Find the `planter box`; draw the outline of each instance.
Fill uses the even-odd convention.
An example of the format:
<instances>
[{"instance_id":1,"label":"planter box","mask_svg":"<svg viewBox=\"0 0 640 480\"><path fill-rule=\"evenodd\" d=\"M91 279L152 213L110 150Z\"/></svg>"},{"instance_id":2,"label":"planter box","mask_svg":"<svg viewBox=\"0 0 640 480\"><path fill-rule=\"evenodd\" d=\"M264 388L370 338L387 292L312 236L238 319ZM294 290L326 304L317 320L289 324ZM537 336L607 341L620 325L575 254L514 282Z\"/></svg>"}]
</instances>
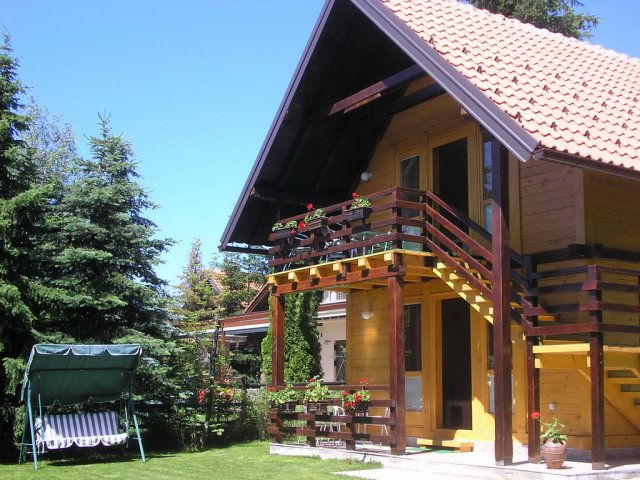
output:
<instances>
[{"instance_id":1,"label":"planter box","mask_svg":"<svg viewBox=\"0 0 640 480\"><path fill-rule=\"evenodd\" d=\"M290 228L284 228L273 231L273 235L275 240L280 240L285 239L290 237L292 229Z\"/></svg>"},{"instance_id":2,"label":"planter box","mask_svg":"<svg viewBox=\"0 0 640 480\"><path fill-rule=\"evenodd\" d=\"M310 231L318 232L325 235L329 233L328 222L328 217L319 217L313 219L308 222L307 227Z\"/></svg>"},{"instance_id":3,"label":"planter box","mask_svg":"<svg viewBox=\"0 0 640 480\"><path fill-rule=\"evenodd\" d=\"M357 220L365 220L371 215L372 211L372 207L357 207L357 208L346 210L344 215L346 220L350 222Z\"/></svg>"}]
</instances>

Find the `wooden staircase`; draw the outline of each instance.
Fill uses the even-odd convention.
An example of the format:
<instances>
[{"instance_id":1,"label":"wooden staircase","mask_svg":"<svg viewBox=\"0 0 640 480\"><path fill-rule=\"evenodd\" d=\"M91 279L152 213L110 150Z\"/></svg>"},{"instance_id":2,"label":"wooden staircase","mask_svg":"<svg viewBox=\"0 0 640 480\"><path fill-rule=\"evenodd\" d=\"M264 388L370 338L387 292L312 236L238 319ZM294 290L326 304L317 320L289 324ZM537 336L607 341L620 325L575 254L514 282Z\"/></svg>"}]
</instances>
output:
<instances>
[{"instance_id":1,"label":"wooden staircase","mask_svg":"<svg viewBox=\"0 0 640 480\"><path fill-rule=\"evenodd\" d=\"M624 347L604 346L604 358L605 362L604 395L607 400L633 427L640 431L640 352L640 347ZM590 381L589 369L578 369L581 375Z\"/></svg>"},{"instance_id":2,"label":"wooden staircase","mask_svg":"<svg viewBox=\"0 0 640 480\"><path fill-rule=\"evenodd\" d=\"M458 269L449 266L442 262L437 262L432 272L446 284L462 298L469 303L472 308L479 312L482 317L493 324L493 305L491 297L486 295L491 290L482 291L470 285L467 280L458 273ZM467 270L476 277L478 273L471 270ZM466 268L460 259L461 268Z\"/></svg>"},{"instance_id":3,"label":"wooden staircase","mask_svg":"<svg viewBox=\"0 0 640 480\"><path fill-rule=\"evenodd\" d=\"M613 346L605 345L603 349L605 374L604 381L604 395L607 401L636 429L640 432L640 347L630 346ZM536 355L536 368L545 369L576 370L587 382L591 382L590 370L587 361L590 349L589 344L580 342L568 342L534 346L534 355Z\"/></svg>"}]
</instances>

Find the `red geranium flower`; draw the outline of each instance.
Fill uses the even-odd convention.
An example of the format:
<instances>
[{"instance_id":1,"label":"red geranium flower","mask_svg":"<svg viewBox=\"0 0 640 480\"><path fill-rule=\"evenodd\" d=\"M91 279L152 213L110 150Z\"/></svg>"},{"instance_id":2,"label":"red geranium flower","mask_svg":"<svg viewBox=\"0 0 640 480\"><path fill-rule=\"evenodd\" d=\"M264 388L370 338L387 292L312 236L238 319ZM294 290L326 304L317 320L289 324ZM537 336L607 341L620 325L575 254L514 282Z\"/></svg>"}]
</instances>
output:
<instances>
[{"instance_id":1,"label":"red geranium flower","mask_svg":"<svg viewBox=\"0 0 640 480\"><path fill-rule=\"evenodd\" d=\"M306 207L308 211L311 211L313 209L313 205L312 203L308 203Z\"/></svg>"},{"instance_id":2,"label":"red geranium flower","mask_svg":"<svg viewBox=\"0 0 640 480\"><path fill-rule=\"evenodd\" d=\"M300 229L304 229L306 226L306 225L304 221L300 221L298 224L298 228Z\"/></svg>"},{"instance_id":3,"label":"red geranium flower","mask_svg":"<svg viewBox=\"0 0 640 480\"><path fill-rule=\"evenodd\" d=\"M269 392L274 392L275 390L276 389L272 386L270 386L267 388Z\"/></svg>"},{"instance_id":4,"label":"red geranium flower","mask_svg":"<svg viewBox=\"0 0 640 480\"><path fill-rule=\"evenodd\" d=\"M311 383L315 381L315 378L310 378L309 381L309 383Z\"/></svg>"},{"instance_id":5,"label":"red geranium flower","mask_svg":"<svg viewBox=\"0 0 640 480\"><path fill-rule=\"evenodd\" d=\"M535 420L541 419L540 418L541 416L539 412L534 412L531 414L531 418Z\"/></svg>"},{"instance_id":6,"label":"red geranium flower","mask_svg":"<svg viewBox=\"0 0 640 480\"><path fill-rule=\"evenodd\" d=\"M360 196L357 192L353 192L352 194L352 198L355 199L359 197Z\"/></svg>"},{"instance_id":7,"label":"red geranium flower","mask_svg":"<svg viewBox=\"0 0 640 480\"><path fill-rule=\"evenodd\" d=\"M366 377L365 379L364 377L360 379L359 383L362 385L366 385L367 383Z\"/></svg>"},{"instance_id":8,"label":"red geranium flower","mask_svg":"<svg viewBox=\"0 0 640 480\"><path fill-rule=\"evenodd\" d=\"M348 395L348 392L346 391L342 391L342 397L344 397Z\"/></svg>"}]
</instances>

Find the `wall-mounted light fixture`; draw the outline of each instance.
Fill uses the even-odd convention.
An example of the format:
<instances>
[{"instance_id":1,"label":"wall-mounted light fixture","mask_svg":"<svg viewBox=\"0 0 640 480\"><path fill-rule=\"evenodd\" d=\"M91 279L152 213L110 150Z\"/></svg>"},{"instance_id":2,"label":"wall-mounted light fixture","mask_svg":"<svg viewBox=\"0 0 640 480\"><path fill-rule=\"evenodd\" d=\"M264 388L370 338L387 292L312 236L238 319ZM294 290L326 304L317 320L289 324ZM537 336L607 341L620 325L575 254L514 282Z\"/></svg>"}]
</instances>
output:
<instances>
[{"instance_id":1,"label":"wall-mounted light fixture","mask_svg":"<svg viewBox=\"0 0 640 480\"><path fill-rule=\"evenodd\" d=\"M556 402L551 401L548 405L549 410L553 413L554 413L557 407Z\"/></svg>"},{"instance_id":2,"label":"wall-mounted light fixture","mask_svg":"<svg viewBox=\"0 0 640 480\"><path fill-rule=\"evenodd\" d=\"M362 318L365 320L369 320L372 316L372 312L369 310L363 310L361 313Z\"/></svg>"},{"instance_id":3,"label":"wall-mounted light fixture","mask_svg":"<svg viewBox=\"0 0 640 480\"><path fill-rule=\"evenodd\" d=\"M363 182L365 182L369 181L372 177L372 173L367 171L363 171L360 176L360 177Z\"/></svg>"}]
</instances>

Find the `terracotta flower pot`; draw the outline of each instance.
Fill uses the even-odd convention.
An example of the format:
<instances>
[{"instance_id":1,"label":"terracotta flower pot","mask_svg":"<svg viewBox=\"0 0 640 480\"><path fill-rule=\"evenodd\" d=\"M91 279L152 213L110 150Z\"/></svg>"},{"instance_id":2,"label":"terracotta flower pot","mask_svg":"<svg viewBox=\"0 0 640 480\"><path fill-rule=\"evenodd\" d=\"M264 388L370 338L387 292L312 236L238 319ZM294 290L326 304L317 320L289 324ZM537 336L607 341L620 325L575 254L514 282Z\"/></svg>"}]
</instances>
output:
<instances>
[{"instance_id":1,"label":"terracotta flower pot","mask_svg":"<svg viewBox=\"0 0 640 480\"><path fill-rule=\"evenodd\" d=\"M566 443L554 443L550 441L546 441L541 447L541 454L546 464L549 469L558 469L562 468L564 462L566 457Z\"/></svg>"}]
</instances>

